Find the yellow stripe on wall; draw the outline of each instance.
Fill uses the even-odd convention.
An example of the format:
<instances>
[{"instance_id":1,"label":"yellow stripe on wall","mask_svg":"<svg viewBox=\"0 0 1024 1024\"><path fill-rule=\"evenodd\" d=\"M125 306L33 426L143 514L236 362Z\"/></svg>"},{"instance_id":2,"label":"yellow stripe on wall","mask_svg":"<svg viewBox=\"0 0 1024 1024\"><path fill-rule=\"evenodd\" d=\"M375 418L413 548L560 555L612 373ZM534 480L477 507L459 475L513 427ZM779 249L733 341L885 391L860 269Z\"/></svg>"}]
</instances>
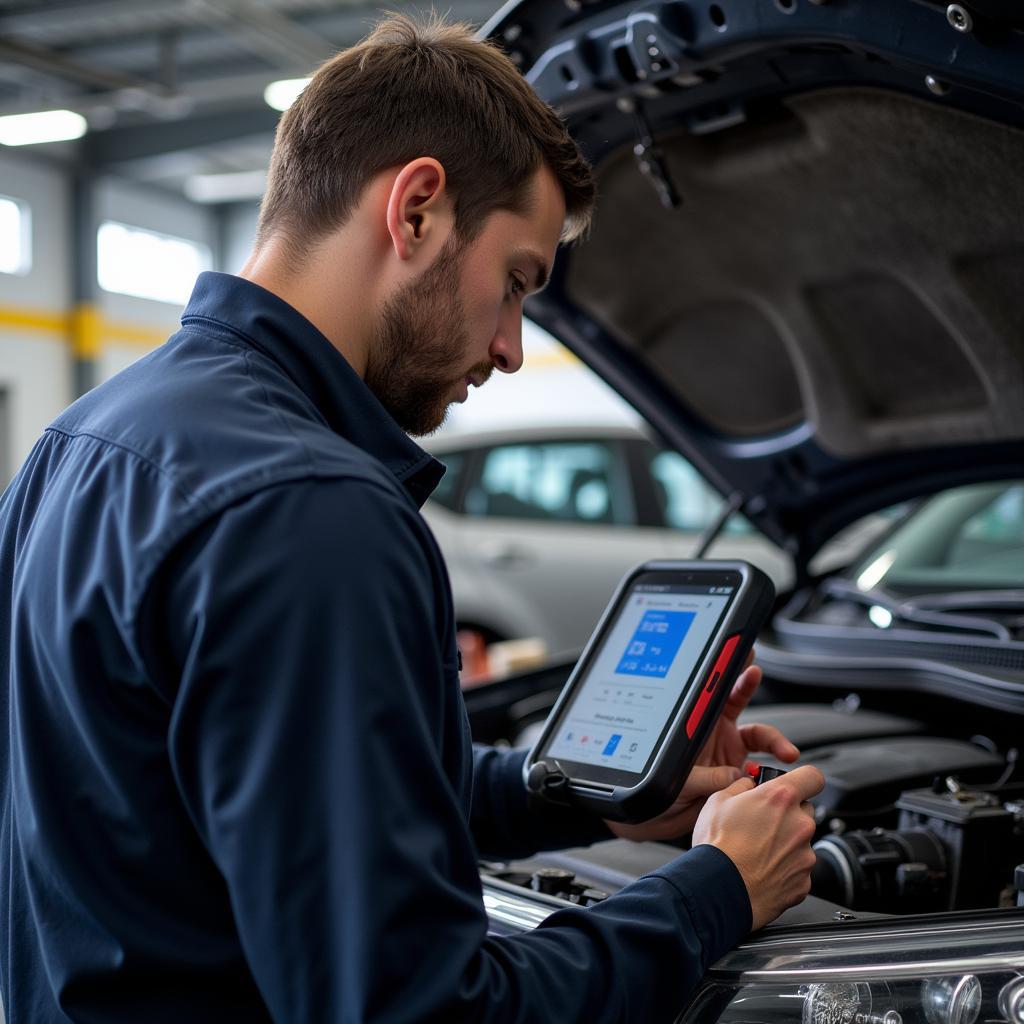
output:
<instances>
[{"instance_id":1,"label":"yellow stripe on wall","mask_svg":"<svg viewBox=\"0 0 1024 1024\"><path fill-rule=\"evenodd\" d=\"M96 359L105 347L113 343L148 349L156 348L176 329L176 325L161 329L125 322L106 320L96 304L82 304L65 314L27 307L0 305L0 330L7 328L34 334L58 335L67 341L77 358Z\"/></svg>"},{"instance_id":2,"label":"yellow stripe on wall","mask_svg":"<svg viewBox=\"0 0 1024 1024\"><path fill-rule=\"evenodd\" d=\"M22 332L61 336L66 339L76 357L95 360L109 344L121 344L148 350L155 348L164 342L177 328L177 323L161 329L128 322L107 320L95 304L83 304L64 314L26 307L0 305L0 330L6 327ZM525 366L531 370L583 365L570 350L558 346L549 350L529 354Z\"/></svg>"},{"instance_id":3,"label":"yellow stripe on wall","mask_svg":"<svg viewBox=\"0 0 1024 1024\"><path fill-rule=\"evenodd\" d=\"M0 327L12 327L21 331L48 333L68 334L70 322L68 315L51 313L45 311L22 307L0 306Z\"/></svg>"},{"instance_id":4,"label":"yellow stripe on wall","mask_svg":"<svg viewBox=\"0 0 1024 1024\"><path fill-rule=\"evenodd\" d=\"M70 318L70 343L73 354L79 359L95 359L100 355L102 348L102 324L100 311L93 304L80 304L73 309Z\"/></svg>"}]
</instances>

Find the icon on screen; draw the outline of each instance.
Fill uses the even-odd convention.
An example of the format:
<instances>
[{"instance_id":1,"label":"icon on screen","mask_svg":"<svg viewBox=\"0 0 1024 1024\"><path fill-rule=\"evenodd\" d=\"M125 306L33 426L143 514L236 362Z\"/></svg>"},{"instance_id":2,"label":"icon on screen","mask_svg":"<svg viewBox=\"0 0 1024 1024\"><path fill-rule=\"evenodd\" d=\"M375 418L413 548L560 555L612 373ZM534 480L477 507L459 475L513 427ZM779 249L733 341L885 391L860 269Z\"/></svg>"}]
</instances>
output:
<instances>
[{"instance_id":1,"label":"icon on screen","mask_svg":"<svg viewBox=\"0 0 1024 1024\"><path fill-rule=\"evenodd\" d=\"M622 738L621 734L612 734L602 752L603 756L609 756L613 754Z\"/></svg>"}]
</instances>

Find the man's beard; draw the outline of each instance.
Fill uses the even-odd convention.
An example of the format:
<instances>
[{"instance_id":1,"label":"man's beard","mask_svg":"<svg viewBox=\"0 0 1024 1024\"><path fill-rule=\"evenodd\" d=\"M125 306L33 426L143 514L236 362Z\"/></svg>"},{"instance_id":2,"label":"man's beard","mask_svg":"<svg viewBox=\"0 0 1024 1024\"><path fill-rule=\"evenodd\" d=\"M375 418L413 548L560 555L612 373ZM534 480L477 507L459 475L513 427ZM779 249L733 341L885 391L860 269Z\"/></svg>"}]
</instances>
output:
<instances>
[{"instance_id":1,"label":"man's beard","mask_svg":"<svg viewBox=\"0 0 1024 1024\"><path fill-rule=\"evenodd\" d=\"M458 368L470 347L462 306L458 294L458 284L465 247L452 237L446 244L433 263L418 279L407 284L383 305L375 339L367 363L365 383L403 429L414 437L430 434L441 426L447 414L453 388L470 375L482 383L494 369L489 362L476 365L459 372Z\"/></svg>"}]
</instances>

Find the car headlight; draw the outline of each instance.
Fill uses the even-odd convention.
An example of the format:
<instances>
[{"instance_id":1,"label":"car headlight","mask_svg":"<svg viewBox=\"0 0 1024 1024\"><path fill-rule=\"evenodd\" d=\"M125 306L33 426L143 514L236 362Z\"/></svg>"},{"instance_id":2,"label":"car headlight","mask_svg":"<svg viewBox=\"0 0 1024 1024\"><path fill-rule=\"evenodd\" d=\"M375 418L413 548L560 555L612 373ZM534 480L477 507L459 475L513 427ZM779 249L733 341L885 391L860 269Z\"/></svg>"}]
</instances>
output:
<instances>
[{"instance_id":1,"label":"car headlight","mask_svg":"<svg viewBox=\"0 0 1024 1024\"><path fill-rule=\"evenodd\" d=\"M948 915L940 920L891 918L790 930L754 939L725 956L708 973L700 992L680 1021L690 1024L889 1024L1024 1024L1024 912L1010 911L996 915Z\"/></svg>"}]
</instances>

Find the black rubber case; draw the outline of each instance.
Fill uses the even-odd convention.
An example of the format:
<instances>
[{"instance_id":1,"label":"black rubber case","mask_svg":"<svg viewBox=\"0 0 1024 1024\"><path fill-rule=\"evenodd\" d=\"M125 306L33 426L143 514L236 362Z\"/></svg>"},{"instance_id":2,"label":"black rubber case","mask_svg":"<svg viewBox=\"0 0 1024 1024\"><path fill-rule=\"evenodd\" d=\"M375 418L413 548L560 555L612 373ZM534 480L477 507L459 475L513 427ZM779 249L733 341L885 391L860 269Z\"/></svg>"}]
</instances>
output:
<instances>
[{"instance_id":1,"label":"black rubber case","mask_svg":"<svg viewBox=\"0 0 1024 1024\"><path fill-rule=\"evenodd\" d=\"M542 732L524 764L524 782L538 799L588 808L604 818L634 823L648 820L666 810L674 802L702 746L718 720L731 689L758 634L772 610L776 592L770 579L760 569L742 561L652 561L636 567L621 581L547 719ZM623 772L550 757L544 755L607 636L622 610L638 578L651 573L664 574L666 581L681 582L689 574L698 585L712 574L733 573L740 580L723 617L685 685L661 737L641 773Z\"/></svg>"}]
</instances>

